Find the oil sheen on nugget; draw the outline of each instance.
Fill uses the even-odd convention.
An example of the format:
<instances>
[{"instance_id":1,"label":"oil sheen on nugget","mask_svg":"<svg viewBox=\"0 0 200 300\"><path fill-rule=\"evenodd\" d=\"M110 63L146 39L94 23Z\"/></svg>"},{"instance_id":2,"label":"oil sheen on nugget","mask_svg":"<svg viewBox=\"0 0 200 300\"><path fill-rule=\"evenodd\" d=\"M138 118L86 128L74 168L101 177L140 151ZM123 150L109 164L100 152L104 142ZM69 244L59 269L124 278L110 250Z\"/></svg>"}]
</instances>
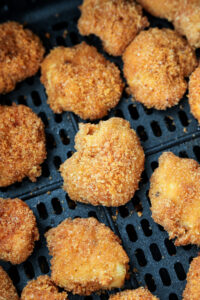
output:
<instances>
[{"instance_id":1,"label":"oil sheen on nugget","mask_svg":"<svg viewBox=\"0 0 200 300\"><path fill-rule=\"evenodd\" d=\"M144 152L135 131L131 129L128 121L120 118L112 118L107 121L102 121L96 125L88 123L79 125L79 131L75 138L75 148L77 151L61 165L60 171L64 181L64 189L72 200L87 203L94 205L115 206L120 206L130 201L138 187L142 172L144 168Z\"/></svg>"},{"instance_id":2,"label":"oil sheen on nugget","mask_svg":"<svg viewBox=\"0 0 200 300\"><path fill-rule=\"evenodd\" d=\"M151 178L151 184L149 194L152 206L151 208L154 221L163 226L168 233L170 239L176 238L175 243L176 246L191 244L195 244L200 245L200 166L195 160L186 158L180 158L170 152L164 152L159 159L159 167L154 172Z\"/></svg>"},{"instance_id":3,"label":"oil sheen on nugget","mask_svg":"<svg viewBox=\"0 0 200 300\"><path fill-rule=\"evenodd\" d=\"M126 253L122 247L120 239L106 226L98 221L94 218L85 219L77 218L73 220L67 219L55 228L49 230L46 234L47 243L51 257L51 278L57 285L64 288L65 290L73 292L73 294L88 295L96 291L122 287L127 276L129 259Z\"/></svg>"},{"instance_id":4,"label":"oil sheen on nugget","mask_svg":"<svg viewBox=\"0 0 200 300\"><path fill-rule=\"evenodd\" d=\"M71 111L78 115L83 119L99 119L106 115L110 109L116 106L120 99L124 84L120 76L120 71L116 65L105 59L103 55L99 53L95 47L89 46L84 42L73 47L60 47L54 48L44 60L41 66L42 75L41 77L41 81L45 86L48 97L48 102L52 110L56 113L60 113L63 111Z\"/></svg>"}]
</instances>

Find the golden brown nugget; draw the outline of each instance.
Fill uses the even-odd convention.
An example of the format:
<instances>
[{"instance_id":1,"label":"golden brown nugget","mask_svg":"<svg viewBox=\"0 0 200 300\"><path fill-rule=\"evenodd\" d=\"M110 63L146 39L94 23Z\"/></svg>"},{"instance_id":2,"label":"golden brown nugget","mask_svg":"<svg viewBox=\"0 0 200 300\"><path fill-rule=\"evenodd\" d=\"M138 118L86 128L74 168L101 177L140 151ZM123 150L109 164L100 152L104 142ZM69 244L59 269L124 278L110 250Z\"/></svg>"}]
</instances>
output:
<instances>
[{"instance_id":1,"label":"golden brown nugget","mask_svg":"<svg viewBox=\"0 0 200 300\"><path fill-rule=\"evenodd\" d=\"M180 158L169 152L164 152L159 159L159 167L154 172L151 178L151 184L149 194L152 206L152 216L155 222L163 226L168 233L170 239L176 238L175 245L180 246L180 245L195 244L200 245L200 166L195 160L186 158Z\"/></svg>"},{"instance_id":2,"label":"golden brown nugget","mask_svg":"<svg viewBox=\"0 0 200 300\"><path fill-rule=\"evenodd\" d=\"M13 264L18 264L23 262L30 256L33 251L34 247L34 242L39 240L39 233L37 228L36 219L32 211L26 203L19 199L6 199L0 198L0 259L7 261L9 261Z\"/></svg>"},{"instance_id":3,"label":"golden brown nugget","mask_svg":"<svg viewBox=\"0 0 200 300\"><path fill-rule=\"evenodd\" d=\"M187 283L185 289L183 293L183 300L199 300L200 298L200 256L194 258L191 263L190 266L187 276Z\"/></svg>"},{"instance_id":4,"label":"golden brown nugget","mask_svg":"<svg viewBox=\"0 0 200 300\"><path fill-rule=\"evenodd\" d=\"M116 65L107 60L99 53L97 51L95 47L89 46L85 42L70 48L60 47L54 48L44 60L41 68L42 72L41 81L45 86L48 97L48 102L52 110L56 113L60 113L63 111L71 111L78 115L84 119L92 119L90 120L101 118L107 114L110 109L117 105L120 99L123 88L124 85L120 76L120 72Z\"/></svg>"},{"instance_id":5,"label":"golden brown nugget","mask_svg":"<svg viewBox=\"0 0 200 300\"><path fill-rule=\"evenodd\" d=\"M21 300L67 300L67 293L63 292L59 292L58 289L52 281L49 276L45 275L41 276L40 276L35 280L29 281L26 287L22 290Z\"/></svg>"},{"instance_id":6,"label":"golden brown nugget","mask_svg":"<svg viewBox=\"0 0 200 300\"><path fill-rule=\"evenodd\" d=\"M16 290L12 282L12 281L5 271L4 271L2 267L0 265L0 300L19 300L19 298Z\"/></svg>"},{"instance_id":7,"label":"golden brown nugget","mask_svg":"<svg viewBox=\"0 0 200 300\"><path fill-rule=\"evenodd\" d=\"M122 247L120 239L106 226L104 224L100 223L94 218L85 219L77 218L73 220L67 219L55 228L49 230L45 235L50 253L53 257L51 260L51 278L57 285L75 294L85 295L89 295L94 291L110 289L117 287L119 288L123 286L125 279L127 275L129 259Z\"/></svg>"},{"instance_id":8,"label":"golden brown nugget","mask_svg":"<svg viewBox=\"0 0 200 300\"><path fill-rule=\"evenodd\" d=\"M41 119L29 108L27 106L14 104L11 106L0 106L0 187L8 186L18 181L22 181L23 178L27 176L32 181L36 181L36 177L41 176L41 168L40 164L42 164L46 157L45 140L44 126Z\"/></svg>"},{"instance_id":9,"label":"golden brown nugget","mask_svg":"<svg viewBox=\"0 0 200 300\"><path fill-rule=\"evenodd\" d=\"M200 124L200 65L199 65L190 77L189 86L189 102L191 111L194 116L198 121Z\"/></svg>"},{"instance_id":10,"label":"golden brown nugget","mask_svg":"<svg viewBox=\"0 0 200 300\"><path fill-rule=\"evenodd\" d=\"M134 0L90 0L84 0L83 4L80 7L81 12L81 16L78 22L78 29L82 35L87 35L94 34L98 36L103 42L103 46L106 52L112 55L117 56L122 55L125 49L128 45L135 37L138 33L140 31L149 25L147 18L142 16L142 10L141 6L136 4Z\"/></svg>"},{"instance_id":11,"label":"golden brown nugget","mask_svg":"<svg viewBox=\"0 0 200 300\"><path fill-rule=\"evenodd\" d=\"M126 290L122 292L120 292L114 295L110 296L109 300L158 300L158 298L154 296L146 289L142 287L141 287L134 290Z\"/></svg>"},{"instance_id":12,"label":"golden brown nugget","mask_svg":"<svg viewBox=\"0 0 200 300\"><path fill-rule=\"evenodd\" d=\"M96 125L88 123L79 125L79 131L75 138L75 148L77 151L61 165L60 171L64 181L64 189L72 200L87 203L94 205L115 206L119 206L128 202L133 196L138 187L142 172L144 168L144 152L135 131L131 129L128 121L120 118L112 118L107 121L102 121Z\"/></svg>"},{"instance_id":13,"label":"golden brown nugget","mask_svg":"<svg viewBox=\"0 0 200 300\"><path fill-rule=\"evenodd\" d=\"M40 66L45 51L43 46L39 38L28 29L24 29L22 25L16 22L8 22L0 24L0 93L7 93L11 91L15 88L16 83L36 74Z\"/></svg>"},{"instance_id":14,"label":"golden brown nugget","mask_svg":"<svg viewBox=\"0 0 200 300\"><path fill-rule=\"evenodd\" d=\"M197 64L196 56L194 51L184 38L174 31L169 29L164 29L152 28L147 31L142 31L127 48L123 55L124 67L124 73L132 93L136 100L142 103L149 108L153 107L157 109L163 110L169 107L176 105L185 93L187 88L187 83L184 78L188 76L193 71Z\"/></svg>"}]
</instances>

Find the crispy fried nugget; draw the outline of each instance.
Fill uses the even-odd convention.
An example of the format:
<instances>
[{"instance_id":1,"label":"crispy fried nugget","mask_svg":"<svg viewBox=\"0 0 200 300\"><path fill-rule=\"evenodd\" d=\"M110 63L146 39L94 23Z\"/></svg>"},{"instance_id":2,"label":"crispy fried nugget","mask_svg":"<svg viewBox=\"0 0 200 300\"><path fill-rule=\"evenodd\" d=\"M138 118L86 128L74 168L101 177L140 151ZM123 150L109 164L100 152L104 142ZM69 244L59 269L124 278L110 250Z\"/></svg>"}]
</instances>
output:
<instances>
[{"instance_id":1,"label":"crispy fried nugget","mask_svg":"<svg viewBox=\"0 0 200 300\"><path fill-rule=\"evenodd\" d=\"M75 147L77 151L61 165L60 171L64 180L64 188L72 200L88 203L94 205L119 206L128 202L133 196L138 187L142 172L144 168L144 153L139 140L134 130L130 129L130 125L128 121L120 118L112 118L107 121L101 121L98 125L90 124L80 124L80 129L75 138Z\"/></svg>"},{"instance_id":2,"label":"crispy fried nugget","mask_svg":"<svg viewBox=\"0 0 200 300\"><path fill-rule=\"evenodd\" d=\"M63 111L72 111L84 119L92 119L90 120L101 118L106 115L108 111L118 104L124 86L121 78L119 69L114 64L107 60L99 53L97 51L95 47L89 46L85 42L70 48L58 47L51 51L49 55L43 61L41 70L42 70L41 82L45 85L48 96L48 102L52 110L56 113L60 113Z\"/></svg>"},{"instance_id":3,"label":"crispy fried nugget","mask_svg":"<svg viewBox=\"0 0 200 300\"><path fill-rule=\"evenodd\" d=\"M85 0L80 8L82 14L78 22L78 26L79 30L82 35L87 35L94 34L101 38L103 42L104 49L110 54L116 56L122 55L125 49L128 45L135 37L138 33L141 30L149 25L147 18L142 16L142 10L141 6L136 4L133 0L89 0Z\"/></svg>"},{"instance_id":4,"label":"crispy fried nugget","mask_svg":"<svg viewBox=\"0 0 200 300\"><path fill-rule=\"evenodd\" d=\"M17 292L10 278L7 274L0 265L0 300L17 300L19 299L17 293Z\"/></svg>"},{"instance_id":5,"label":"crispy fried nugget","mask_svg":"<svg viewBox=\"0 0 200 300\"><path fill-rule=\"evenodd\" d=\"M0 93L7 93L11 91L15 88L16 83L21 81L28 77L33 76L38 70L43 57L45 51L41 42L39 38L29 30L23 28L23 26L16 22L7 22L0 25Z\"/></svg>"},{"instance_id":6,"label":"crispy fried nugget","mask_svg":"<svg viewBox=\"0 0 200 300\"><path fill-rule=\"evenodd\" d=\"M19 199L6 199L0 198L0 259L7 261L9 261L13 264L18 264L24 262L31 254L33 250L34 246L34 242L39 239L39 233L37 228L36 219L32 211L25 202Z\"/></svg>"},{"instance_id":7,"label":"crispy fried nugget","mask_svg":"<svg viewBox=\"0 0 200 300\"><path fill-rule=\"evenodd\" d=\"M200 166L195 160L179 158L170 152L164 152L159 159L159 167L154 172L151 178L151 185L149 193L152 206L152 216L155 221L161 225L168 231L170 239L176 238L175 245L180 246L180 245L195 244L200 245Z\"/></svg>"},{"instance_id":8,"label":"crispy fried nugget","mask_svg":"<svg viewBox=\"0 0 200 300\"><path fill-rule=\"evenodd\" d=\"M141 4L145 10L146 10L151 14L157 17L169 19L167 20L172 21L179 6L180 2L185 0L137 0L137 2Z\"/></svg>"},{"instance_id":9,"label":"crispy fried nugget","mask_svg":"<svg viewBox=\"0 0 200 300\"><path fill-rule=\"evenodd\" d=\"M189 102L191 111L195 118L197 118L197 119L200 124L200 65L199 65L190 77L189 86Z\"/></svg>"},{"instance_id":10,"label":"crispy fried nugget","mask_svg":"<svg viewBox=\"0 0 200 300\"><path fill-rule=\"evenodd\" d=\"M53 257L51 261L51 276L53 281L59 286L64 288L68 291L72 291L74 294L89 295L93 292L100 290L110 289L116 287L122 287L124 283L125 278L127 275L129 259L127 255L120 244L121 242L117 236L107 227L103 224L98 222L95 218L84 219L78 218L73 220L67 219L55 228L49 230L46 234L47 242L50 253Z\"/></svg>"},{"instance_id":11,"label":"crispy fried nugget","mask_svg":"<svg viewBox=\"0 0 200 300\"><path fill-rule=\"evenodd\" d=\"M29 108L23 105L17 105L13 104L12 106L0 106L0 187L7 186L15 182L20 181L25 177L28 176L31 181L36 181L36 177L41 176L41 169L40 165L46 157L45 141L44 126L40 118Z\"/></svg>"},{"instance_id":12,"label":"crispy fried nugget","mask_svg":"<svg viewBox=\"0 0 200 300\"><path fill-rule=\"evenodd\" d=\"M67 300L67 293L63 292L59 293L58 289L49 277L50 276L45 275L44 276L40 276L35 280L30 281L27 285L22 291L21 300Z\"/></svg>"},{"instance_id":13,"label":"crispy fried nugget","mask_svg":"<svg viewBox=\"0 0 200 300\"><path fill-rule=\"evenodd\" d=\"M131 90L137 101L142 102L147 108L165 109L177 104L184 94L187 88L187 83L184 78L185 77L189 76L196 66L197 62L194 50L189 45L186 40L173 30L153 28L146 31L141 32L127 48L123 55L124 67L124 73Z\"/></svg>"},{"instance_id":14,"label":"crispy fried nugget","mask_svg":"<svg viewBox=\"0 0 200 300\"><path fill-rule=\"evenodd\" d=\"M158 300L158 298L154 296L146 289L142 287L141 287L134 290L127 290L122 292L116 293L118 294L113 295L108 299L110 300Z\"/></svg>"},{"instance_id":15,"label":"crispy fried nugget","mask_svg":"<svg viewBox=\"0 0 200 300\"><path fill-rule=\"evenodd\" d=\"M189 271L187 275L187 283L185 289L183 293L183 300L199 300L200 298L200 256L199 256L195 258L194 258L191 263L190 266Z\"/></svg>"}]
</instances>

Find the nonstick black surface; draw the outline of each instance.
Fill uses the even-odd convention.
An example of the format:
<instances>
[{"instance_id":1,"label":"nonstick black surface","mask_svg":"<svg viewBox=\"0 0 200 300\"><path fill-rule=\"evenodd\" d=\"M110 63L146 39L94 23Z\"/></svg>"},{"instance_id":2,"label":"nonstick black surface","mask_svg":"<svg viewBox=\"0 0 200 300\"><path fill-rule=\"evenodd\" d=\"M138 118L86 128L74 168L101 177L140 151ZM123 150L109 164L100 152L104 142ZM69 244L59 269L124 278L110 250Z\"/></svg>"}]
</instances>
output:
<instances>
[{"instance_id":1,"label":"nonstick black surface","mask_svg":"<svg viewBox=\"0 0 200 300\"><path fill-rule=\"evenodd\" d=\"M35 213L40 233L40 241L36 243L35 249L32 255L26 262L15 266L4 262L0 263L8 272L20 293L27 281L43 274L50 274L50 259L43 234L50 228L56 226L65 218L84 217L93 216L110 227L119 235L130 258L131 279L126 282L125 288L135 288L141 285L147 285L151 292L156 295L162 300L175 300L180 299L186 282L186 276L191 259L197 255L198 250L195 246L177 247L168 238L168 234L151 219L150 204L148 197L149 179L153 171L157 166L158 159L163 151L173 151L177 156L193 158L200 162L200 133L197 121L192 117L186 96L180 101L179 105L165 111L150 110L138 103L132 102L131 97L124 92L123 96L117 107L110 112L106 119L112 116L122 117L130 121L132 128L136 130L139 136L146 155L146 166L139 190L128 204L117 209L109 209L102 207L95 207L73 202L62 189L62 179L58 171L60 164L70 157L74 150L74 137L78 129L78 122L83 121L73 114L68 112L58 115L54 114L46 103L46 96L44 88L39 79L40 74L37 75L18 84L16 89L12 93L0 96L0 104L10 104L14 102L27 105L42 118L46 128L47 146L48 157L43 166L42 176L38 178L37 182L33 183L26 179L7 188L0 189L0 197L18 197L24 200ZM80 36L77 29L77 21L80 14L77 6L81 4L81 0L50 0L14 1L0 0L0 21L15 20L26 24L27 28L31 29L40 36L48 53L50 49L56 46L72 46L84 40L88 43L97 47L106 57L114 62L122 69L122 59L108 56L102 49L100 40L96 36L84 37ZM172 28L172 25L163 20L148 16L152 26ZM82 297L69 295L69 299L108 299L108 293L106 292L100 296ZM67 29L67 35L63 34Z\"/></svg>"}]
</instances>

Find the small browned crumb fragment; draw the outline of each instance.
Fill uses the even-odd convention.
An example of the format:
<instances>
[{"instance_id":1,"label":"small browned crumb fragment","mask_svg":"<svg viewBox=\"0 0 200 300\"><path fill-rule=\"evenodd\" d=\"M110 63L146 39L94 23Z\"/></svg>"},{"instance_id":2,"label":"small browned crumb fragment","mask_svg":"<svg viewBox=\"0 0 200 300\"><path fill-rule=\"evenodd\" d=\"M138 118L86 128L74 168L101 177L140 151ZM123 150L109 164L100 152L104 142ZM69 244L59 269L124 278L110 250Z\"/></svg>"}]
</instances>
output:
<instances>
[{"instance_id":1,"label":"small browned crumb fragment","mask_svg":"<svg viewBox=\"0 0 200 300\"><path fill-rule=\"evenodd\" d=\"M159 299L151 294L146 288L141 287L134 290L126 290L122 292L120 292L114 295L110 296L109 300L159 300Z\"/></svg>"},{"instance_id":2,"label":"small browned crumb fragment","mask_svg":"<svg viewBox=\"0 0 200 300\"><path fill-rule=\"evenodd\" d=\"M188 77L195 68L197 64L197 60L193 49L187 42L187 41L174 31L169 29L164 29L152 28L148 30L141 32L126 49L123 56L124 66L124 73L133 95L136 99L138 101L142 103L148 108L164 109L176 105L185 93L187 88L187 83L184 77Z\"/></svg>"},{"instance_id":3,"label":"small browned crumb fragment","mask_svg":"<svg viewBox=\"0 0 200 300\"><path fill-rule=\"evenodd\" d=\"M198 121L200 124L200 65L199 65L190 77L189 84L189 95L188 95L191 112Z\"/></svg>"},{"instance_id":4,"label":"small browned crumb fragment","mask_svg":"<svg viewBox=\"0 0 200 300\"><path fill-rule=\"evenodd\" d=\"M0 24L0 94L3 93L3 94L7 93L11 91L15 88L16 83L36 74L40 66L45 51L42 43L39 38L28 29L24 29L22 25L16 22L8 22Z\"/></svg>"},{"instance_id":5,"label":"small browned crumb fragment","mask_svg":"<svg viewBox=\"0 0 200 300\"><path fill-rule=\"evenodd\" d=\"M40 164L42 164L46 157L45 137L43 121L27 106L14 104L11 106L0 106L0 187L8 186L16 182L20 182L26 175L32 181L36 181L36 177L41 176L41 168Z\"/></svg>"},{"instance_id":6,"label":"small browned crumb fragment","mask_svg":"<svg viewBox=\"0 0 200 300\"><path fill-rule=\"evenodd\" d=\"M124 85L120 76L120 72L117 66L104 58L104 56L98 52L96 48L88 45L84 41L82 43L73 47L66 48L64 47L58 47L52 50L48 56L44 60L41 66L42 75L41 77L41 81L45 86L48 97L48 102L52 110L56 113L60 113L63 111L72 111L84 119L92 119L90 120L101 118L107 114L110 109L117 105L120 99Z\"/></svg>"},{"instance_id":7,"label":"small browned crumb fragment","mask_svg":"<svg viewBox=\"0 0 200 300\"><path fill-rule=\"evenodd\" d=\"M159 167L154 172L150 180L151 184L149 194L152 206L151 208L154 221L161 225L168 233L170 239L176 238L175 243L176 246L191 244L195 244L200 245L200 166L195 160L186 158L180 158L170 152L164 152L159 159Z\"/></svg>"},{"instance_id":8,"label":"small browned crumb fragment","mask_svg":"<svg viewBox=\"0 0 200 300\"><path fill-rule=\"evenodd\" d=\"M183 293L183 300L199 300L200 298L200 256L194 258L191 263L190 266L187 276L187 283L185 289Z\"/></svg>"},{"instance_id":9,"label":"small browned crumb fragment","mask_svg":"<svg viewBox=\"0 0 200 300\"><path fill-rule=\"evenodd\" d=\"M64 180L64 189L72 200L87 203L94 205L115 206L125 205L133 196L138 187L142 172L144 169L144 162L145 156L139 140L135 131L130 128L130 123L124 119L118 118L112 118L107 121L102 121L97 125L88 123L79 125L79 131L75 138L75 148L77 151L68 159L60 167L61 174Z\"/></svg>"},{"instance_id":10,"label":"small browned crumb fragment","mask_svg":"<svg viewBox=\"0 0 200 300\"><path fill-rule=\"evenodd\" d=\"M29 281L25 288L23 289L21 297L21 300L67 300L67 293L65 292L60 292L48 275L44 275L43 276L39 276L36 280Z\"/></svg>"},{"instance_id":11,"label":"small browned crumb fragment","mask_svg":"<svg viewBox=\"0 0 200 300\"><path fill-rule=\"evenodd\" d=\"M14 286L12 281L5 271L4 271L2 267L0 265L0 299L3 300L19 300L19 298L16 290Z\"/></svg>"},{"instance_id":12,"label":"small browned crumb fragment","mask_svg":"<svg viewBox=\"0 0 200 300\"><path fill-rule=\"evenodd\" d=\"M30 256L33 251L34 247L34 242L39 240L39 234L36 222L36 219L32 211L26 203L19 199L6 199L0 198L0 259L7 261L9 261L13 264L18 264L23 262Z\"/></svg>"},{"instance_id":13,"label":"small browned crumb fragment","mask_svg":"<svg viewBox=\"0 0 200 300\"><path fill-rule=\"evenodd\" d=\"M57 285L74 294L85 295L89 295L93 292L101 290L109 290L117 287L119 288L123 286L126 276L127 276L129 259L123 248L122 248L120 239L110 230L110 228L99 222L94 218L85 219L77 218L73 220L67 219L55 228L51 229L45 234L50 254L53 258L51 260L51 278Z\"/></svg>"},{"instance_id":14,"label":"small browned crumb fragment","mask_svg":"<svg viewBox=\"0 0 200 300\"><path fill-rule=\"evenodd\" d=\"M103 42L103 46L105 51L112 55L117 56L122 55L125 49L128 45L135 37L140 31L149 25L148 19L142 15L142 9L140 5L136 4L134 0L112 0L114 1L106 0L84 0L82 5L80 7L81 12L81 16L78 22L78 29L82 35L87 35L94 34L98 36Z\"/></svg>"}]
</instances>

